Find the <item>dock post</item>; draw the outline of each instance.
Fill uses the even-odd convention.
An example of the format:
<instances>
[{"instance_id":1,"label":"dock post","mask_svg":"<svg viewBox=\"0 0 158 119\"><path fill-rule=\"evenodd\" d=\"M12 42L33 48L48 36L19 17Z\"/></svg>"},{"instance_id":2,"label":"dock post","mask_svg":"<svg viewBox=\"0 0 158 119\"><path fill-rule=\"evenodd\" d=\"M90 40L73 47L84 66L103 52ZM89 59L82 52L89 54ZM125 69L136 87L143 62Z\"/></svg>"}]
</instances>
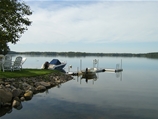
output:
<instances>
[{"instance_id":1,"label":"dock post","mask_svg":"<svg viewBox=\"0 0 158 119\"><path fill-rule=\"evenodd\" d=\"M97 70L98 70L99 66L99 60L98 58Z\"/></svg>"},{"instance_id":2,"label":"dock post","mask_svg":"<svg viewBox=\"0 0 158 119\"><path fill-rule=\"evenodd\" d=\"M98 69L99 61L99 59L97 60L98 59L94 59L93 62L93 68L97 68ZM96 66L97 63L97 67Z\"/></svg>"},{"instance_id":3,"label":"dock post","mask_svg":"<svg viewBox=\"0 0 158 119\"><path fill-rule=\"evenodd\" d=\"M94 59L93 61L93 69L94 67Z\"/></svg>"},{"instance_id":4,"label":"dock post","mask_svg":"<svg viewBox=\"0 0 158 119\"><path fill-rule=\"evenodd\" d=\"M122 68L122 58L121 60L121 70Z\"/></svg>"},{"instance_id":5,"label":"dock post","mask_svg":"<svg viewBox=\"0 0 158 119\"><path fill-rule=\"evenodd\" d=\"M82 60L80 60L80 72L82 69Z\"/></svg>"}]
</instances>

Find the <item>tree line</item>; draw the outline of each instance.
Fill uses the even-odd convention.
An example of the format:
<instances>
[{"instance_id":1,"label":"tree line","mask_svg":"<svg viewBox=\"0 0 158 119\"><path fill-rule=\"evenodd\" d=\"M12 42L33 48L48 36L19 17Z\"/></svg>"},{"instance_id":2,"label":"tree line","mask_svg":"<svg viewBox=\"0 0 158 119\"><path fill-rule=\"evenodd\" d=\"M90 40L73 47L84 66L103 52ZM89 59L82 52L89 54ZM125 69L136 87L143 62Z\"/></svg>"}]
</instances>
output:
<instances>
[{"instance_id":1,"label":"tree line","mask_svg":"<svg viewBox=\"0 0 158 119\"><path fill-rule=\"evenodd\" d=\"M94 53L78 52L20 52L10 51L9 54L28 55L36 55L51 56L62 56L75 57L79 57L94 56L100 56L100 57L104 56L119 57L141 57L154 58L158 58L158 52L146 53L136 53L138 54L130 53Z\"/></svg>"}]
</instances>

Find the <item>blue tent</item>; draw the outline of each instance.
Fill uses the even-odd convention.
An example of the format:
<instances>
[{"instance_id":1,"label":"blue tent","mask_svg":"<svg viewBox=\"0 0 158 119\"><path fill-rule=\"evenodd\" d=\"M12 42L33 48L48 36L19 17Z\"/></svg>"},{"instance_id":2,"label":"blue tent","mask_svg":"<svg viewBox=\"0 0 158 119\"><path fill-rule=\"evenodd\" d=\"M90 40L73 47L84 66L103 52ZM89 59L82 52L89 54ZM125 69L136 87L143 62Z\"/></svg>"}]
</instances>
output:
<instances>
[{"instance_id":1,"label":"blue tent","mask_svg":"<svg viewBox=\"0 0 158 119\"><path fill-rule=\"evenodd\" d=\"M58 60L58 59L54 59L49 63L51 64L58 65L62 63Z\"/></svg>"}]
</instances>

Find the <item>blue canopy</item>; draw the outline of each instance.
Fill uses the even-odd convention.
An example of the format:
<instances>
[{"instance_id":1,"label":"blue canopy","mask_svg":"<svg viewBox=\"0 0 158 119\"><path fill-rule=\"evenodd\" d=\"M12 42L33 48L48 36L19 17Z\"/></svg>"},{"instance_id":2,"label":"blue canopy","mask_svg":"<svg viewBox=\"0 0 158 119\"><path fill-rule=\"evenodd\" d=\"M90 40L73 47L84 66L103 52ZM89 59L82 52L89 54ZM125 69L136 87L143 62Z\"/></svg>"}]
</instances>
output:
<instances>
[{"instance_id":1,"label":"blue canopy","mask_svg":"<svg viewBox=\"0 0 158 119\"><path fill-rule=\"evenodd\" d=\"M58 65L62 63L58 60L58 59L54 59L49 63L51 64Z\"/></svg>"}]
</instances>

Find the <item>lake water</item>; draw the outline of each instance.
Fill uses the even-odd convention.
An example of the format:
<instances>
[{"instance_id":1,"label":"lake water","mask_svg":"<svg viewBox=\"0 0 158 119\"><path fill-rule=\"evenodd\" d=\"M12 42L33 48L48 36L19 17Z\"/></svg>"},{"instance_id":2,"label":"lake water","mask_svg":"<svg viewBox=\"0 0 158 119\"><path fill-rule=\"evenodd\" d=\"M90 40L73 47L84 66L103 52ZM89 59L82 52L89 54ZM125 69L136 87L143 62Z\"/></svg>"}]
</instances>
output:
<instances>
[{"instance_id":1,"label":"lake water","mask_svg":"<svg viewBox=\"0 0 158 119\"><path fill-rule=\"evenodd\" d=\"M50 57L40 56L42 57L34 56L27 56L26 55L27 59L23 66L25 68L40 68L45 61L49 61L53 58L57 58L68 63L67 64L64 71L68 71L68 66L72 65L71 71L75 71L89 67L93 67L93 60L95 59L99 60L98 68L116 68L116 64L121 64L122 59L122 64L123 72L119 73L113 73L107 72L97 73L97 79L93 80L88 80L88 82L80 77L74 77L74 80L69 81L57 87L49 89L48 91L34 95L34 97L29 101L22 102L23 108L20 110L12 109L12 112L6 114L0 118L1 119L64 119L158 119L158 59L140 58L111 57Z\"/></svg>"}]
</instances>

